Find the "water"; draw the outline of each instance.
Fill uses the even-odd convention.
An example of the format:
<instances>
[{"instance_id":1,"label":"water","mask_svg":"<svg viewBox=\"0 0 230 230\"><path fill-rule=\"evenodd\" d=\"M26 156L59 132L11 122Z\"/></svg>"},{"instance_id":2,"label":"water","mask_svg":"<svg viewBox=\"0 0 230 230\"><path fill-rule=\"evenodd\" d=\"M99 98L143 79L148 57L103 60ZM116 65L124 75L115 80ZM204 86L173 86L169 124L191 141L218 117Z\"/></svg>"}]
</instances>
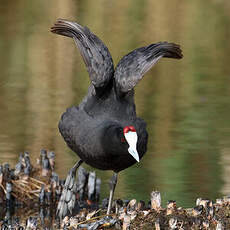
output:
<instances>
[{"instance_id":1,"label":"water","mask_svg":"<svg viewBox=\"0 0 230 230\"><path fill-rule=\"evenodd\" d=\"M29 1L5 1L0 7L0 70L0 163L7 162L14 165L18 158L19 153L26 150L30 152L34 162L42 148L56 151L57 172L64 178L68 170L78 158L66 146L57 129L58 120L67 107L78 104L87 91L89 79L81 57L72 40L49 33L49 29L57 18L66 18L87 26L105 42L111 52L115 65L122 56L136 48L159 41L171 41L182 45L184 60L161 60L136 87L136 98L137 114L147 122L149 135L148 152L140 163L120 173L115 196L121 198L134 198L148 200L150 192L154 189L161 191L164 202L171 199L176 200L179 205L193 206L196 197L207 197L213 199L230 193L229 167L230 163L230 105L229 101L230 91L229 83L230 75L229 55L230 51L230 2L226 0L210 0L208 4L200 0L188 1L176 1L137 0L133 1L111 0L87 1L53 0L47 1L33 0L33 4ZM97 170L97 174L102 178L102 196L109 196L107 183L113 172L104 172Z\"/></svg>"}]
</instances>

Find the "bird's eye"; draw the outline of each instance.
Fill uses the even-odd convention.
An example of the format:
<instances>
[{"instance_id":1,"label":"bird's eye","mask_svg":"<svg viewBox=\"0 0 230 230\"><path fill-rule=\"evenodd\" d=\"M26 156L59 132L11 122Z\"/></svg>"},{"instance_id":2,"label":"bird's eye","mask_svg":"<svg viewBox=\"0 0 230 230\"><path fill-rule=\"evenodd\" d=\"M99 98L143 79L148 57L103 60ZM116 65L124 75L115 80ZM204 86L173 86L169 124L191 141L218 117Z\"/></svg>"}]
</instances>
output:
<instances>
[{"instance_id":1,"label":"bird's eye","mask_svg":"<svg viewBox=\"0 0 230 230\"><path fill-rule=\"evenodd\" d=\"M121 139L122 144L123 143L125 143L125 138L123 136Z\"/></svg>"}]
</instances>

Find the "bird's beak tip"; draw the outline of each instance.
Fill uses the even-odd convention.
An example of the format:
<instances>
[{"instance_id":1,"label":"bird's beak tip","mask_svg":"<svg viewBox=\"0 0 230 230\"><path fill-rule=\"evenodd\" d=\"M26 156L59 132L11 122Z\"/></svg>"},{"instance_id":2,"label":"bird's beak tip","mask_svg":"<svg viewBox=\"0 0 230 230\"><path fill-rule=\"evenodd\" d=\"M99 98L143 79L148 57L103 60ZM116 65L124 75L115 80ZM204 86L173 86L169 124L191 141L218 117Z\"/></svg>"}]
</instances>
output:
<instances>
[{"instance_id":1,"label":"bird's beak tip","mask_svg":"<svg viewBox=\"0 0 230 230\"><path fill-rule=\"evenodd\" d=\"M140 162L139 156L137 151L130 147L128 150L129 152L137 162Z\"/></svg>"}]
</instances>

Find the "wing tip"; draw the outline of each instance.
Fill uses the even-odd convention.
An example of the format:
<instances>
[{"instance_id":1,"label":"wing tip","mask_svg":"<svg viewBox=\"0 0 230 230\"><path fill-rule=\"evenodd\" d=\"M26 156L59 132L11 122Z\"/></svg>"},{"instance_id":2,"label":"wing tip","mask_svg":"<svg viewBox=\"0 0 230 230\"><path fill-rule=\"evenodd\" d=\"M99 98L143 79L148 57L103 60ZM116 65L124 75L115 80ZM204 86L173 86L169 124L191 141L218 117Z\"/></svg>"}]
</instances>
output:
<instances>
[{"instance_id":1,"label":"wing tip","mask_svg":"<svg viewBox=\"0 0 230 230\"><path fill-rule=\"evenodd\" d=\"M183 57L183 55L182 50L180 45L172 42L168 43L170 42L163 42L163 45L164 43L166 47L164 48L166 48L168 52L165 52L167 53L163 56L165 57L178 59L182 59Z\"/></svg>"},{"instance_id":2,"label":"wing tip","mask_svg":"<svg viewBox=\"0 0 230 230\"><path fill-rule=\"evenodd\" d=\"M55 21L55 22L53 26L51 26L50 31L50 32L58 34L60 34L60 31L64 29L62 28L66 27L64 26L67 21L67 20L59 18Z\"/></svg>"},{"instance_id":3,"label":"wing tip","mask_svg":"<svg viewBox=\"0 0 230 230\"><path fill-rule=\"evenodd\" d=\"M84 30L84 27L83 27L77 23L76 22L61 18L58 18L54 23L54 25L50 27L50 32L61 35L72 37L72 36L69 35L72 33L67 33L67 31L70 32L70 30L75 30L80 32Z\"/></svg>"}]
</instances>

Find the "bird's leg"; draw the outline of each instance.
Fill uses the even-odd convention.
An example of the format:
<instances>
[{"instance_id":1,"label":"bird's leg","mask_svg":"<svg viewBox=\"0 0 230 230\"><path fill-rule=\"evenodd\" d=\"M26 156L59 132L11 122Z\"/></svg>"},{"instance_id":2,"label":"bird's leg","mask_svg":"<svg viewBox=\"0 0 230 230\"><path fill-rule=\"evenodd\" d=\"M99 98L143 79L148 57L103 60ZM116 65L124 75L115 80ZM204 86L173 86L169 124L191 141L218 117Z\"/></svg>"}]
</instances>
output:
<instances>
[{"instance_id":1,"label":"bird's leg","mask_svg":"<svg viewBox=\"0 0 230 230\"><path fill-rule=\"evenodd\" d=\"M116 187L118 174L116 173L114 173L109 183L110 190L109 201L107 212L107 215L110 214L111 209L112 205L113 198L115 187Z\"/></svg>"},{"instance_id":2,"label":"bird's leg","mask_svg":"<svg viewBox=\"0 0 230 230\"><path fill-rule=\"evenodd\" d=\"M59 217L61 219L67 215L68 211L71 213L72 213L72 209L74 208L76 197L75 198L76 186L75 178L76 174L76 171L78 168L83 162L82 159L75 163L75 164L70 170L66 178L64 187L63 188L60 200L59 201L57 209L57 214Z\"/></svg>"}]
</instances>

